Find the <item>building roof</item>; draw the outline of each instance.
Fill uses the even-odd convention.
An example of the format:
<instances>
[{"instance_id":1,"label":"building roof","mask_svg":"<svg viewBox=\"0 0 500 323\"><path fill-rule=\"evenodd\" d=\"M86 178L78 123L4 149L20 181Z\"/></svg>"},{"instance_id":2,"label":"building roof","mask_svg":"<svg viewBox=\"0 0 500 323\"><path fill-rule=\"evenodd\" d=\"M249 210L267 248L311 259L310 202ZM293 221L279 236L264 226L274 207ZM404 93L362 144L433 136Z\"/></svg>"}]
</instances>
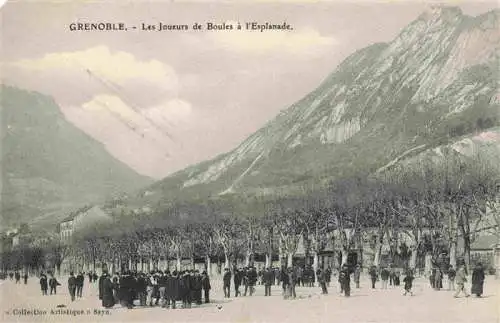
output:
<instances>
[{"instance_id":1,"label":"building roof","mask_svg":"<svg viewBox=\"0 0 500 323\"><path fill-rule=\"evenodd\" d=\"M497 243L498 243L498 239L496 236L492 235L488 235L484 236L481 236L477 237L473 243L471 243L471 250L492 250Z\"/></svg>"},{"instance_id":2,"label":"building roof","mask_svg":"<svg viewBox=\"0 0 500 323\"><path fill-rule=\"evenodd\" d=\"M95 206L91 205L87 205L89 206L85 206L71 213L69 213L71 214L60 222L62 223L72 221L76 216L82 213L86 212L92 208L93 207Z\"/></svg>"}]
</instances>

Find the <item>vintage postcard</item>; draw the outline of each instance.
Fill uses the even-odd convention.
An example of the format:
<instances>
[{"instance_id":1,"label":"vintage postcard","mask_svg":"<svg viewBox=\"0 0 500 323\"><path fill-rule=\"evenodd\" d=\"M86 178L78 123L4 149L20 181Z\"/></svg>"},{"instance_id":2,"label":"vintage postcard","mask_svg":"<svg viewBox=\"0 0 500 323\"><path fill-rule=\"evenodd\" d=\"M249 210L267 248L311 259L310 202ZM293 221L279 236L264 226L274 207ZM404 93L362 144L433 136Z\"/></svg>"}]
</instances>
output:
<instances>
[{"instance_id":1,"label":"vintage postcard","mask_svg":"<svg viewBox=\"0 0 500 323\"><path fill-rule=\"evenodd\" d=\"M355 1L341 0L221 1L145 0L131 1L9 0L1 6L0 96L1 104L0 304L1 322L421 322L499 322L500 316L500 9L497 1Z\"/></svg>"}]
</instances>

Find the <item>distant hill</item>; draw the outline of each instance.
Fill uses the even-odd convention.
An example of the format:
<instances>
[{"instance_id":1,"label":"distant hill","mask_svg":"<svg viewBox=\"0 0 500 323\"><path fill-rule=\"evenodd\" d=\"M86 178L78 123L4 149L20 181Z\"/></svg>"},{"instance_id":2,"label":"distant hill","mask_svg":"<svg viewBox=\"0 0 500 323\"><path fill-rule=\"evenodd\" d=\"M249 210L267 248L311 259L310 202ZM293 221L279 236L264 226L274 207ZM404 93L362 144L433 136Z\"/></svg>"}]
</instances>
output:
<instances>
[{"instance_id":1,"label":"distant hill","mask_svg":"<svg viewBox=\"0 0 500 323\"><path fill-rule=\"evenodd\" d=\"M1 88L2 179L1 212L2 227L18 223L34 221L43 217L45 222L52 223L65 216L69 211L88 203L103 201L113 195L137 189L151 183L151 179L140 175L108 153L102 144L93 139L67 121L57 105L51 98L37 93L6 86Z\"/></svg>"},{"instance_id":2,"label":"distant hill","mask_svg":"<svg viewBox=\"0 0 500 323\"><path fill-rule=\"evenodd\" d=\"M500 105L499 71L500 55L500 9L475 17L465 16L458 8L440 7L428 10L411 23L391 42L375 44L359 50L345 59L319 87L281 113L231 151L208 161L186 168L144 189L140 195L128 201L131 206L160 208L169 201L181 199L205 199L209 197L240 196L260 194L271 195L280 192L297 192L302 185L321 185L331 179L353 175L370 175L391 163L398 163L419 154L469 138L489 129L498 130ZM491 154L499 156L498 146L488 145ZM299 77L289 82L301 82Z\"/></svg>"}]
</instances>

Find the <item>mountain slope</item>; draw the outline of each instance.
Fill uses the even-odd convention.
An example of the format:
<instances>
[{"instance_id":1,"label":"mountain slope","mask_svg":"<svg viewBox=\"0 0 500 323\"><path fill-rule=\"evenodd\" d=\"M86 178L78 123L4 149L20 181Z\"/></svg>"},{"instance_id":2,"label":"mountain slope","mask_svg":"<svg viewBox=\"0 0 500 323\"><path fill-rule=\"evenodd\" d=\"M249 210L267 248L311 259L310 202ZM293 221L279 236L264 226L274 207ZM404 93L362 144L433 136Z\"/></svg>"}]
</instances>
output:
<instances>
[{"instance_id":1,"label":"mountain slope","mask_svg":"<svg viewBox=\"0 0 500 323\"><path fill-rule=\"evenodd\" d=\"M458 8L439 7L425 12L409 25L390 43L375 44L356 52L343 61L336 69L318 88L284 111L243 142L235 149L212 160L191 167L172 175L148 188L148 197L135 202L152 204L175 198L218 196L232 193L243 194L272 194L280 191L291 192L303 185L320 184L331 178L356 174L370 174L406 152L414 150L420 152L440 146L471 133L499 125L499 114L500 10L496 10L477 17L464 16Z\"/></svg>"},{"instance_id":2,"label":"mountain slope","mask_svg":"<svg viewBox=\"0 0 500 323\"><path fill-rule=\"evenodd\" d=\"M137 189L152 182L149 178L139 175L127 166L110 156L102 145L66 121L55 102L50 98L37 93L25 91L11 87L1 86L2 141L2 179L1 218L4 225L28 221L48 213L64 216L64 212L85 203L103 200L111 195L130 190ZM58 221L53 217L50 221Z\"/></svg>"}]
</instances>

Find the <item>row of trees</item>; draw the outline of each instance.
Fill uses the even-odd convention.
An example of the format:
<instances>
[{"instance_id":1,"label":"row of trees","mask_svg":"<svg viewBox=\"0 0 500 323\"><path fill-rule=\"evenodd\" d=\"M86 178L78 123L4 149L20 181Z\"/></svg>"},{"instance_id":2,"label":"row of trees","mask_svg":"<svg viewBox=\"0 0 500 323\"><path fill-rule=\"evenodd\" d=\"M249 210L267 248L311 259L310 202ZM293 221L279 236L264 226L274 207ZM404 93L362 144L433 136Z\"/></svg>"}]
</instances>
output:
<instances>
[{"instance_id":1,"label":"row of trees","mask_svg":"<svg viewBox=\"0 0 500 323\"><path fill-rule=\"evenodd\" d=\"M163 210L155 210L153 214L115 217L112 223L101 224L73 235L71 243L67 245L52 243L43 255L51 255L53 265L58 266L66 256L78 263L86 263L95 268L96 263L107 262L116 268L146 263L151 267L158 266L161 259L175 260L175 266L180 269L182 259L190 259L194 267L195 259L204 258L209 269L212 259L223 259L225 267L230 267L238 258L250 265L256 254L265 255L265 266L270 266L273 256L277 255L290 267L302 240L307 259L313 259L313 267L318 267L318 255L329 245L341 254L341 264L346 263L350 251L371 249L372 257L362 264L380 266L383 247L388 247L390 258L401 257L408 267L415 268L419 258L437 258L443 254L448 255L450 264L456 266L458 256L463 258L469 267L471 259L470 254L471 244L479 233L491 229L499 238L499 166L477 158L466 163L459 159L448 158L446 164L429 166L430 162L423 162L421 168L403 169L405 165L370 178L345 178L330 183L326 188L305 191L295 196L286 195L248 198L243 202L234 198L212 199L197 203L176 203ZM460 255L458 250L460 239L464 244Z\"/></svg>"}]
</instances>

